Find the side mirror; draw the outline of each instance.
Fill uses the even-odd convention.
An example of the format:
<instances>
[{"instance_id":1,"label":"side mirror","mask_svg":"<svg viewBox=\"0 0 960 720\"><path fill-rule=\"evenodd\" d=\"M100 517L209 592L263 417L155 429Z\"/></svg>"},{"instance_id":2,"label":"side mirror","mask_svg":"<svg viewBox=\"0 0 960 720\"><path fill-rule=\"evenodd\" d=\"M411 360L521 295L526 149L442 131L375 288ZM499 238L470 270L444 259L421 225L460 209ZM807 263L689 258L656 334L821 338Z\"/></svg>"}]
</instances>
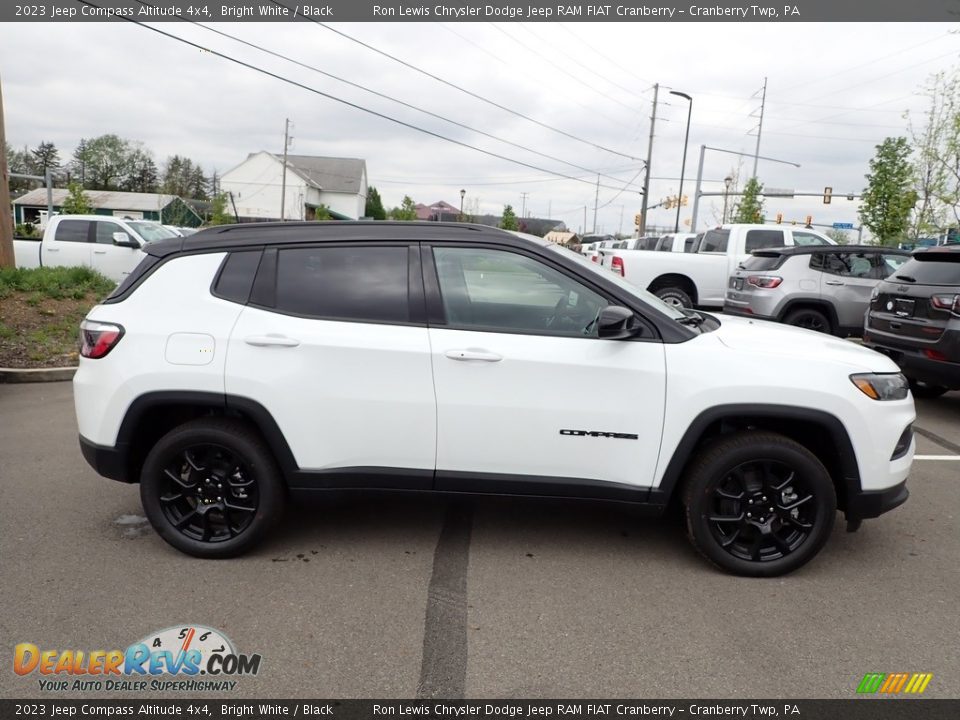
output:
<instances>
[{"instance_id":1,"label":"side mirror","mask_svg":"<svg viewBox=\"0 0 960 720\"><path fill-rule=\"evenodd\" d=\"M125 232L119 231L113 233L113 244L120 247L125 247L139 249L141 244L134 240Z\"/></svg>"},{"instance_id":2,"label":"side mirror","mask_svg":"<svg viewBox=\"0 0 960 720\"><path fill-rule=\"evenodd\" d=\"M598 337L605 339L626 339L637 335L643 327L636 322L633 311L621 306L610 305L602 309L598 319Z\"/></svg>"}]
</instances>

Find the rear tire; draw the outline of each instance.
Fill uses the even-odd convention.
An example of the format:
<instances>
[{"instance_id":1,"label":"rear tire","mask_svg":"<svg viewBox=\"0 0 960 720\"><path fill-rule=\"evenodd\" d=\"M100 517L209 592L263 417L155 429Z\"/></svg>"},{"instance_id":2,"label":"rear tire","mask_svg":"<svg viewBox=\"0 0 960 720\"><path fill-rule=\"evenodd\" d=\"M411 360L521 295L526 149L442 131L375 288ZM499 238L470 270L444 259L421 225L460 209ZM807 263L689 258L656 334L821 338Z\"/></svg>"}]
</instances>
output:
<instances>
[{"instance_id":1,"label":"rear tire","mask_svg":"<svg viewBox=\"0 0 960 720\"><path fill-rule=\"evenodd\" d=\"M911 391L915 398L926 399L930 399L939 397L948 392L949 388L942 386L930 384L908 378Z\"/></svg>"},{"instance_id":2,"label":"rear tire","mask_svg":"<svg viewBox=\"0 0 960 720\"><path fill-rule=\"evenodd\" d=\"M173 429L160 439L149 452L143 466L140 484L141 499L148 519L161 538L180 551L200 558L225 558L242 554L260 541L280 518L285 501L285 488L281 474L268 447L252 428L239 420L212 417L194 420Z\"/></svg>"},{"instance_id":3,"label":"rear tire","mask_svg":"<svg viewBox=\"0 0 960 720\"><path fill-rule=\"evenodd\" d=\"M787 314L783 322L786 324L828 334L832 334L832 326L829 319L824 313L813 309L802 308L794 310Z\"/></svg>"},{"instance_id":4,"label":"rear tire","mask_svg":"<svg viewBox=\"0 0 960 720\"><path fill-rule=\"evenodd\" d=\"M688 293L676 286L656 288L652 292L664 302L674 307L689 309L693 309L693 303Z\"/></svg>"},{"instance_id":5,"label":"rear tire","mask_svg":"<svg viewBox=\"0 0 960 720\"><path fill-rule=\"evenodd\" d=\"M736 575L766 577L788 574L810 561L821 549L832 531L837 507L835 488L827 470L809 450L789 438L770 432L748 431L724 436L705 446L692 461L686 477L683 498L689 538L698 551L719 568Z\"/></svg>"}]
</instances>

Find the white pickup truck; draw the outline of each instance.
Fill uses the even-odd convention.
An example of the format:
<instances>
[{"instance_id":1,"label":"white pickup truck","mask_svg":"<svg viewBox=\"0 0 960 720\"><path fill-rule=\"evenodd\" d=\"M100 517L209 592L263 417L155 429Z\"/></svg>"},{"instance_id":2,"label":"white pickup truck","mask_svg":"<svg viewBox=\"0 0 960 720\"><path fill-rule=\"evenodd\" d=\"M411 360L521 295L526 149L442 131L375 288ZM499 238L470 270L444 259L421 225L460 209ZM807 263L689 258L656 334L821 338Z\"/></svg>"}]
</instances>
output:
<instances>
[{"instance_id":1,"label":"white pickup truck","mask_svg":"<svg viewBox=\"0 0 960 720\"><path fill-rule=\"evenodd\" d=\"M58 215L51 218L46 226L42 240L14 240L15 266L26 268L46 266L86 266L119 283L130 273L145 256L142 249L147 243L162 239L177 237L176 233L155 222L123 219L96 215Z\"/></svg>"},{"instance_id":2,"label":"white pickup truck","mask_svg":"<svg viewBox=\"0 0 960 720\"><path fill-rule=\"evenodd\" d=\"M613 250L603 254L602 265L619 274L626 280L653 293L669 304L680 307L723 307L728 278L736 268L752 251L763 248L799 245L833 245L834 241L810 229L775 225L729 224L705 231L690 252L660 252Z\"/></svg>"}]
</instances>

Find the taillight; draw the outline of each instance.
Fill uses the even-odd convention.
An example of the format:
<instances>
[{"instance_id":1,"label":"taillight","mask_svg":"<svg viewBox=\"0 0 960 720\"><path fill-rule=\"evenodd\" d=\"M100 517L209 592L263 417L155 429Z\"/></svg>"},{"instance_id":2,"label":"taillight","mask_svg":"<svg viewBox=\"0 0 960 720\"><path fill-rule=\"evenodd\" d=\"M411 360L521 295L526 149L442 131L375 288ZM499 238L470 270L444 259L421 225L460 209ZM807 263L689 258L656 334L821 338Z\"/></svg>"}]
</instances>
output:
<instances>
[{"instance_id":1,"label":"taillight","mask_svg":"<svg viewBox=\"0 0 960 720\"><path fill-rule=\"evenodd\" d=\"M599 255L593 255L590 259L594 262L598 262L599 260Z\"/></svg>"},{"instance_id":2,"label":"taillight","mask_svg":"<svg viewBox=\"0 0 960 720\"><path fill-rule=\"evenodd\" d=\"M623 259L617 256L613 256L611 263L611 271L618 272L621 276L625 276Z\"/></svg>"},{"instance_id":3,"label":"taillight","mask_svg":"<svg viewBox=\"0 0 960 720\"><path fill-rule=\"evenodd\" d=\"M939 294L931 296L931 305L937 309L946 310L956 315L960 315L960 295Z\"/></svg>"},{"instance_id":4,"label":"taillight","mask_svg":"<svg viewBox=\"0 0 960 720\"><path fill-rule=\"evenodd\" d=\"M937 350L928 348L923 351L924 355L931 360L944 362L948 361L947 356L943 353Z\"/></svg>"},{"instance_id":5,"label":"taillight","mask_svg":"<svg viewBox=\"0 0 960 720\"><path fill-rule=\"evenodd\" d=\"M96 359L106 356L116 345L124 334L124 328L117 324L99 322L88 320L83 320L80 326L80 340L81 344L80 355L85 358Z\"/></svg>"},{"instance_id":6,"label":"taillight","mask_svg":"<svg viewBox=\"0 0 960 720\"><path fill-rule=\"evenodd\" d=\"M748 284L752 285L759 288L777 288L782 282L782 278L775 276L748 276L746 280Z\"/></svg>"}]
</instances>

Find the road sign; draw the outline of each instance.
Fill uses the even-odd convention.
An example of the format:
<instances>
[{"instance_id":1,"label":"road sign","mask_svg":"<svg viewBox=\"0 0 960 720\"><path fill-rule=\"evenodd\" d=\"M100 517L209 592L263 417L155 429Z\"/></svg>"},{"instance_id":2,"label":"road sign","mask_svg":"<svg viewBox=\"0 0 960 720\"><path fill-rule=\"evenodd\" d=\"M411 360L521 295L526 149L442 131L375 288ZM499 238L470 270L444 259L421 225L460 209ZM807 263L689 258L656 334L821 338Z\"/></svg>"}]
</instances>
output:
<instances>
[{"instance_id":1,"label":"road sign","mask_svg":"<svg viewBox=\"0 0 960 720\"><path fill-rule=\"evenodd\" d=\"M835 222L831 225L835 229L853 229L854 226L853 223L839 222Z\"/></svg>"}]
</instances>

